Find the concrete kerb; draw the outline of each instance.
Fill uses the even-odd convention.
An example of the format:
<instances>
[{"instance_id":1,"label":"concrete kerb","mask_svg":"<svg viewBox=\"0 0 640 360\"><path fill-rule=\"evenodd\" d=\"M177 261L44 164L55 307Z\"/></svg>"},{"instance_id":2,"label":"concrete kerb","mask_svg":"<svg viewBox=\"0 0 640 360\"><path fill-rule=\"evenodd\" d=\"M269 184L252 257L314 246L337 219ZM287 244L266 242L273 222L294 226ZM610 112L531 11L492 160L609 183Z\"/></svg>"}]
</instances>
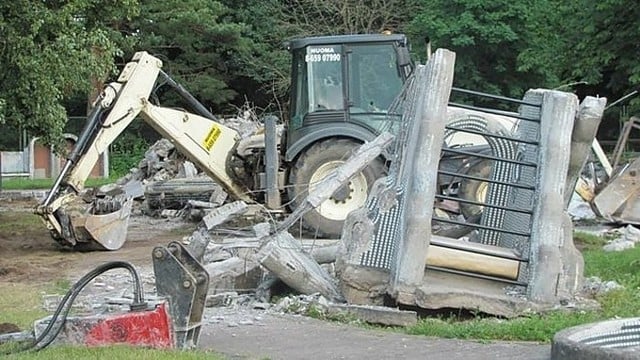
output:
<instances>
[{"instance_id":1,"label":"concrete kerb","mask_svg":"<svg viewBox=\"0 0 640 360\"><path fill-rule=\"evenodd\" d=\"M0 200L20 201L31 200L37 200L39 201L44 199L48 195L48 190L6 190L2 189L0 192Z\"/></svg>"},{"instance_id":2,"label":"concrete kerb","mask_svg":"<svg viewBox=\"0 0 640 360\"><path fill-rule=\"evenodd\" d=\"M640 317L605 321L568 328L557 333L554 337L551 350L551 360L631 360L640 358Z\"/></svg>"}]
</instances>

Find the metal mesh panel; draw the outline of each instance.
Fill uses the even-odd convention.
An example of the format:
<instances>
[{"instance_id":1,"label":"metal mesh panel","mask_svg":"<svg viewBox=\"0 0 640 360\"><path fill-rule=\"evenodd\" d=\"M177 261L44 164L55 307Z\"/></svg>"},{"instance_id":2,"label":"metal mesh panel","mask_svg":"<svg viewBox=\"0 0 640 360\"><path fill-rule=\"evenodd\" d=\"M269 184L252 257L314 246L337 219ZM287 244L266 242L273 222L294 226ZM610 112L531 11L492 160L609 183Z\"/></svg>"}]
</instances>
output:
<instances>
[{"instance_id":1,"label":"metal mesh panel","mask_svg":"<svg viewBox=\"0 0 640 360\"><path fill-rule=\"evenodd\" d=\"M511 192L507 206L522 208L533 208L536 195L533 190L521 188L513 188ZM516 184L533 187L536 185L536 176L538 169L531 166L517 165L512 182ZM528 214L511 212L505 215L505 230L531 229L532 215ZM540 123L528 121L523 121L519 123L516 133L517 138L528 141L538 141L540 136ZM524 258L528 259L529 245L529 238L512 234L505 234L501 246L517 249L522 254ZM523 161L533 163L537 163L538 159L538 147L525 143L518 145L517 155L517 159ZM520 106L520 114L528 118L536 119L540 119L540 107L524 105ZM525 101L541 104L543 96L530 93L525 97Z\"/></svg>"},{"instance_id":2,"label":"metal mesh panel","mask_svg":"<svg viewBox=\"0 0 640 360\"><path fill-rule=\"evenodd\" d=\"M360 265L390 270L394 266L400 240L403 235L399 225L403 219L404 199L404 190L406 186L404 172L408 171L403 165L403 159L413 155L415 141L416 127L420 125L416 120L419 109L419 96L423 96L426 88L426 73L423 67L418 67L414 73L406 82L403 90L393 103L389 111L391 117L401 116L398 133L393 151L390 157L391 163L388 176L385 180L384 188L380 193L370 195L366 203L367 215L374 225L373 239L370 243L370 248L361 255ZM381 200L379 196L390 196L394 198L394 204L383 212L378 205Z\"/></svg>"},{"instance_id":3,"label":"metal mesh panel","mask_svg":"<svg viewBox=\"0 0 640 360\"><path fill-rule=\"evenodd\" d=\"M603 332L594 331L594 334L583 339L580 342L591 345L596 345L605 348L623 348L627 347L640 346L640 320L633 320L622 325L618 330Z\"/></svg>"},{"instance_id":4,"label":"metal mesh panel","mask_svg":"<svg viewBox=\"0 0 640 360\"><path fill-rule=\"evenodd\" d=\"M470 115L463 119L453 121L448 125L445 133L445 137L452 136L455 132L463 130L471 130L477 132L489 132L486 118L476 115ZM505 139L486 136L484 138L490 147L493 156L508 159L514 159L516 154L516 144L511 141ZM488 184L486 203L491 205L502 206L506 205L509 191L509 186L502 184L493 182ZM504 209L496 207L487 207L484 211L480 223L488 228L493 228L498 229L502 227L505 213ZM498 161L493 161L493 165L491 170L490 179L503 182L509 181L512 176L514 164ZM488 229L480 229L480 242L485 244L494 245L499 245L499 240L502 233L500 232ZM508 135L501 131L497 131L497 135Z\"/></svg>"},{"instance_id":5,"label":"metal mesh panel","mask_svg":"<svg viewBox=\"0 0 640 360\"><path fill-rule=\"evenodd\" d=\"M487 245L509 249L520 262L520 270L516 279L494 279L520 285L527 285L527 277L532 215L537 185L535 181L538 170L538 154L541 98L528 97L520 100L454 88L454 98L461 98L464 103L450 102L452 117L446 131L453 133L465 133L483 137L487 145L483 150L481 146L469 147L444 147L442 151L451 158L457 156L470 164L489 163L491 168L479 167L482 171L474 170L474 165L452 171L455 166L444 169L441 162L440 174L452 177L451 183L435 199L454 203L462 209L471 206L481 207L481 215L478 219L463 213L456 215L455 205L448 205L447 212L434 218L435 223L444 228L441 224L448 224L449 232L443 232L444 236L460 237ZM479 182L485 186L486 192L479 194L477 188L464 186L472 182ZM448 191L458 183L458 192ZM517 126L505 128L507 122ZM482 274L468 274L482 277Z\"/></svg>"}]
</instances>

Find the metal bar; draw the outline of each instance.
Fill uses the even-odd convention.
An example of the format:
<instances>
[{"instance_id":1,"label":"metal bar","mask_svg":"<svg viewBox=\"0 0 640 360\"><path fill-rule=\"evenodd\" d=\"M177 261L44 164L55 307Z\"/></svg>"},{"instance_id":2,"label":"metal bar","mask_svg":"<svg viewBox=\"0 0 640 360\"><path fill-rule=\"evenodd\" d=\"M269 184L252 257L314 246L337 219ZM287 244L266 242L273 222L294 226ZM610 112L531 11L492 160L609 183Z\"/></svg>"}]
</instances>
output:
<instances>
[{"instance_id":1,"label":"metal bar","mask_svg":"<svg viewBox=\"0 0 640 360\"><path fill-rule=\"evenodd\" d=\"M535 187L533 186L523 185L501 181L496 180L492 180L476 176L447 171L443 170L439 170L438 173L444 175L448 175L454 177L458 177L464 179L468 179L475 180L483 182L489 182L502 185L523 189L535 191Z\"/></svg>"},{"instance_id":2,"label":"metal bar","mask_svg":"<svg viewBox=\"0 0 640 360\"><path fill-rule=\"evenodd\" d=\"M442 152L448 152L461 155L493 160L499 161L516 164L526 166L537 168L538 165L536 163L526 162L516 160L506 159L490 155L483 154L465 151L442 147Z\"/></svg>"},{"instance_id":3,"label":"metal bar","mask_svg":"<svg viewBox=\"0 0 640 360\"><path fill-rule=\"evenodd\" d=\"M443 195L436 195L436 199L450 200L462 203L490 207L490 208L503 209L508 211L519 212L519 213L532 214L533 210L514 208L497 205L486 203L471 200Z\"/></svg>"},{"instance_id":4,"label":"metal bar","mask_svg":"<svg viewBox=\"0 0 640 360\"><path fill-rule=\"evenodd\" d=\"M266 206L271 209L277 209L281 207L281 202L280 193L278 189L278 170L279 166L276 133L276 124L277 118L274 116L268 116L264 118L265 130L265 160Z\"/></svg>"},{"instance_id":5,"label":"metal bar","mask_svg":"<svg viewBox=\"0 0 640 360\"><path fill-rule=\"evenodd\" d=\"M432 270L450 273L454 274L484 279L489 280L497 281L521 286L528 286L528 284L524 282L512 280L491 276L468 272L440 267L427 265L426 268Z\"/></svg>"},{"instance_id":6,"label":"metal bar","mask_svg":"<svg viewBox=\"0 0 640 360\"><path fill-rule=\"evenodd\" d=\"M204 117L214 121L218 121L218 119L200 102L181 85L174 80L167 74L164 71L160 70L159 75L186 101L194 108L198 114Z\"/></svg>"},{"instance_id":7,"label":"metal bar","mask_svg":"<svg viewBox=\"0 0 640 360\"><path fill-rule=\"evenodd\" d=\"M541 119L537 118L531 118L522 116L517 113L499 110L494 109L484 108L452 102L449 102L449 105L452 106L466 109L479 111L492 114L510 117L527 121L539 123Z\"/></svg>"},{"instance_id":8,"label":"metal bar","mask_svg":"<svg viewBox=\"0 0 640 360\"><path fill-rule=\"evenodd\" d=\"M526 233L506 230L502 229L498 229L493 227L477 224L465 222L436 217L435 216L431 219L442 222L453 224L466 226L471 227L503 233L509 234L526 237L530 237L531 233Z\"/></svg>"},{"instance_id":9,"label":"metal bar","mask_svg":"<svg viewBox=\"0 0 640 360\"><path fill-rule=\"evenodd\" d=\"M533 141L524 140L507 136L490 133L486 132L460 128L451 126L446 126L446 129L467 133L494 138L506 140L515 142L528 144L535 145L539 145L539 142Z\"/></svg>"},{"instance_id":10,"label":"metal bar","mask_svg":"<svg viewBox=\"0 0 640 360\"><path fill-rule=\"evenodd\" d=\"M67 157L67 159L62 169L56 178L53 185L42 204L45 207L49 206L54 197L57 193L64 179L71 169L73 165L77 162L80 157L86 154L86 149L95 137L100 128L101 117L105 110L102 106L102 102L98 101L95 107L91 111L88 117L85 125L72 151Z\"/></svg>"},{"instance_id":11,"label":"metal bar","mask_svg":"<svg viewBox=\"0 0 640 360\"><path fill-rule=\"evenodd\" d=\"M452 90L457 92L484 97L515 103L523 105L533 106L537 107L541 107L541 104L533 103L528 102L523 100L515 99L498 95L495 95L476 91L453 87Z\"/></svg>"},{"instance_id":12,"label":"metal bar","mask_svg":"<svg viewBox=\"0 0 640 360\"><path fill-rule=\"evenodd\" d=\"M449 243L440 242L432 239L431 244L432 245L440 247L468 252L483 255L505 259L521 261L522 262L527 262L530 260L523 258L519 257L515 255L504 255L498 254L494 252L486 251L476 248L471 248L460 246L456 246Z\"/></svg>"}]
</instances>

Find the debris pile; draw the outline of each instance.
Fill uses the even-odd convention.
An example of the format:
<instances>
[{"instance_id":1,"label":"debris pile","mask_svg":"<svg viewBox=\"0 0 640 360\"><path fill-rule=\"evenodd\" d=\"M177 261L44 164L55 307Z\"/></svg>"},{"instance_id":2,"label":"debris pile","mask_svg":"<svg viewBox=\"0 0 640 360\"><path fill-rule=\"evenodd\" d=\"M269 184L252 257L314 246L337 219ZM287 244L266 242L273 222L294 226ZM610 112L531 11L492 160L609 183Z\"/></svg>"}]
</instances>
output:
<instances>
[{"instance_id":1,"label":"debris pile","mask_svg":"<svg viewBox=\"0 0 640 360\"><path fill-rule=\"evenodd\" d=\"M623 289L623 286L614 281L604 281L598 277L594 276L585 279L583 287L583 293L592 297L592 298L596 298L597 296L602 295L615 290Z\"/></svg>"},{"instance_id":2,"label":"debris pile","mask_svg":"<svg viewBox=\"0 0 640 360\"><path fill-rule=\"evenodd\" d=\"M603 247L603 251L621 251L629 249L634 248L639 241L640 243L640 229L637 228L631 225L627 225L626 227L620 229L616 229L612 230L613 234L617 234L617 237Z\"/></svg>"},{"instance_id":3,"label":"debris pile","mask_svg":"<svg viewBox=\"0 0 640 360\"><path fill-rule=\"evenodd\" d=\"M527 119L543 124L562 123L562 132L544 132L535 151L528 151L521 160L515 146L499 153L505 174L498 174L498 165L490 171L488 182L504 186L502 176L514 169L509 164L514 163L534 169L509 189L487 185L485 223L473 224L443 218L443 222L482 230L480 241L458 241L458 228L432 228L434 199L445 198L430 174L437 173L448 119L447 106L453 71L453 53L441 51L430 67L420 67L415 94L425 95L423 99L405 99L412 109L403 109L403 116L409 116L391 154L395 161L386 180L376 182L369 190L367 204L347 216L340 241L321 246L314 240L295 239L289 231L308 210L316 209L382 154L395 136L385 132L363 145L344 163L310 188L307 195L283 221L254 222L252 227L231 230L227 222L251 212L249 204L239 201L227 203L227 194L216 184L201 177L202 172L180 156L171 143L165 140L153 145L141 163L112 188L103 188L101 193L112 194L118 191L141 194L146 209L167 217L184 216L200 221L195 231L175 247L184 248L211 278L207 280L209 305L229 305L240 302L266 308L276 284L283 283L310 303L284 299L275 307L327 313L328 309L341 307L364 318L385 318L376 307L391 299L398 304L426 309L461 308L507 317L517 316L524 311L537 311L572 298L579 292L582 279L582 256L573 245L565 201L550 196L566 186L575 187L569 177L569 163L582 163L581 155L570 158L572 149L577 148L571 137L578 104L570 94L532 90L526 94L526 104L541 108ZM246 140L236 146L238 157L258 147L257 124L248 111L242 117L225 122ZM416 313L398 312L384 321L391 325L415 321ZM534 130L522 126L511 140L527 143ZM434 235L434 231L447 233L450 237ZM604 108L604 102L596 100L598 109ZM498 197L510 200L496 203ZM558 152L557 146L567 150Z\"/></svg>"},{"instance_id":4,"label":"debris pile","mask_svg":"<svg viewBox=\"0 0 640 360\"><path fill-rule=\"evenodd\" d=\"M198 221L211 210L227 202L228 195L222 187L208 176L197 166L182 155L170 140L163 138L154 143L145 153L143 159L125 175L113 183L102 186L86 196L97 198L112 197L123 194L138 201L134 208L148 216L175 217L182 217L192 221ZM237 131L241 139L260 133L262 126L254 109L245 104L238 112L238 116L219 119L222 124Z\"/></svg>"}]
</instances>

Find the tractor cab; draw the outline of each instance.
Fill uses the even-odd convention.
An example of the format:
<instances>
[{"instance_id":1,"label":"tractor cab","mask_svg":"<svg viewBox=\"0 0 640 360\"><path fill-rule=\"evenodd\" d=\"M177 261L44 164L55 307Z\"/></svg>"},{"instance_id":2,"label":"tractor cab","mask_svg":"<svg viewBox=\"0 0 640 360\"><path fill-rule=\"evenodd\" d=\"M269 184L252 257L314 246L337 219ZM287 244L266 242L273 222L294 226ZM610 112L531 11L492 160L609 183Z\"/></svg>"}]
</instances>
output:
<instances>
[{"instance_id":1,"label":"tractor cab","mask_svg":"<svg viewBox=\"0 0 640 360\"><path fill-rule=\"evenodd\" d=\"M387 111L412 70L407 40L405 36L400 34L368 34L366 35L346 35L302 38L290 41L287 46L292 55L292 73L291 104L287 135L287 145L286 158L290 160L305 146L320 138L331 136L343 136L357 138L363 141L370 140L388 125Z\"/></svg>"}]
</instances>

